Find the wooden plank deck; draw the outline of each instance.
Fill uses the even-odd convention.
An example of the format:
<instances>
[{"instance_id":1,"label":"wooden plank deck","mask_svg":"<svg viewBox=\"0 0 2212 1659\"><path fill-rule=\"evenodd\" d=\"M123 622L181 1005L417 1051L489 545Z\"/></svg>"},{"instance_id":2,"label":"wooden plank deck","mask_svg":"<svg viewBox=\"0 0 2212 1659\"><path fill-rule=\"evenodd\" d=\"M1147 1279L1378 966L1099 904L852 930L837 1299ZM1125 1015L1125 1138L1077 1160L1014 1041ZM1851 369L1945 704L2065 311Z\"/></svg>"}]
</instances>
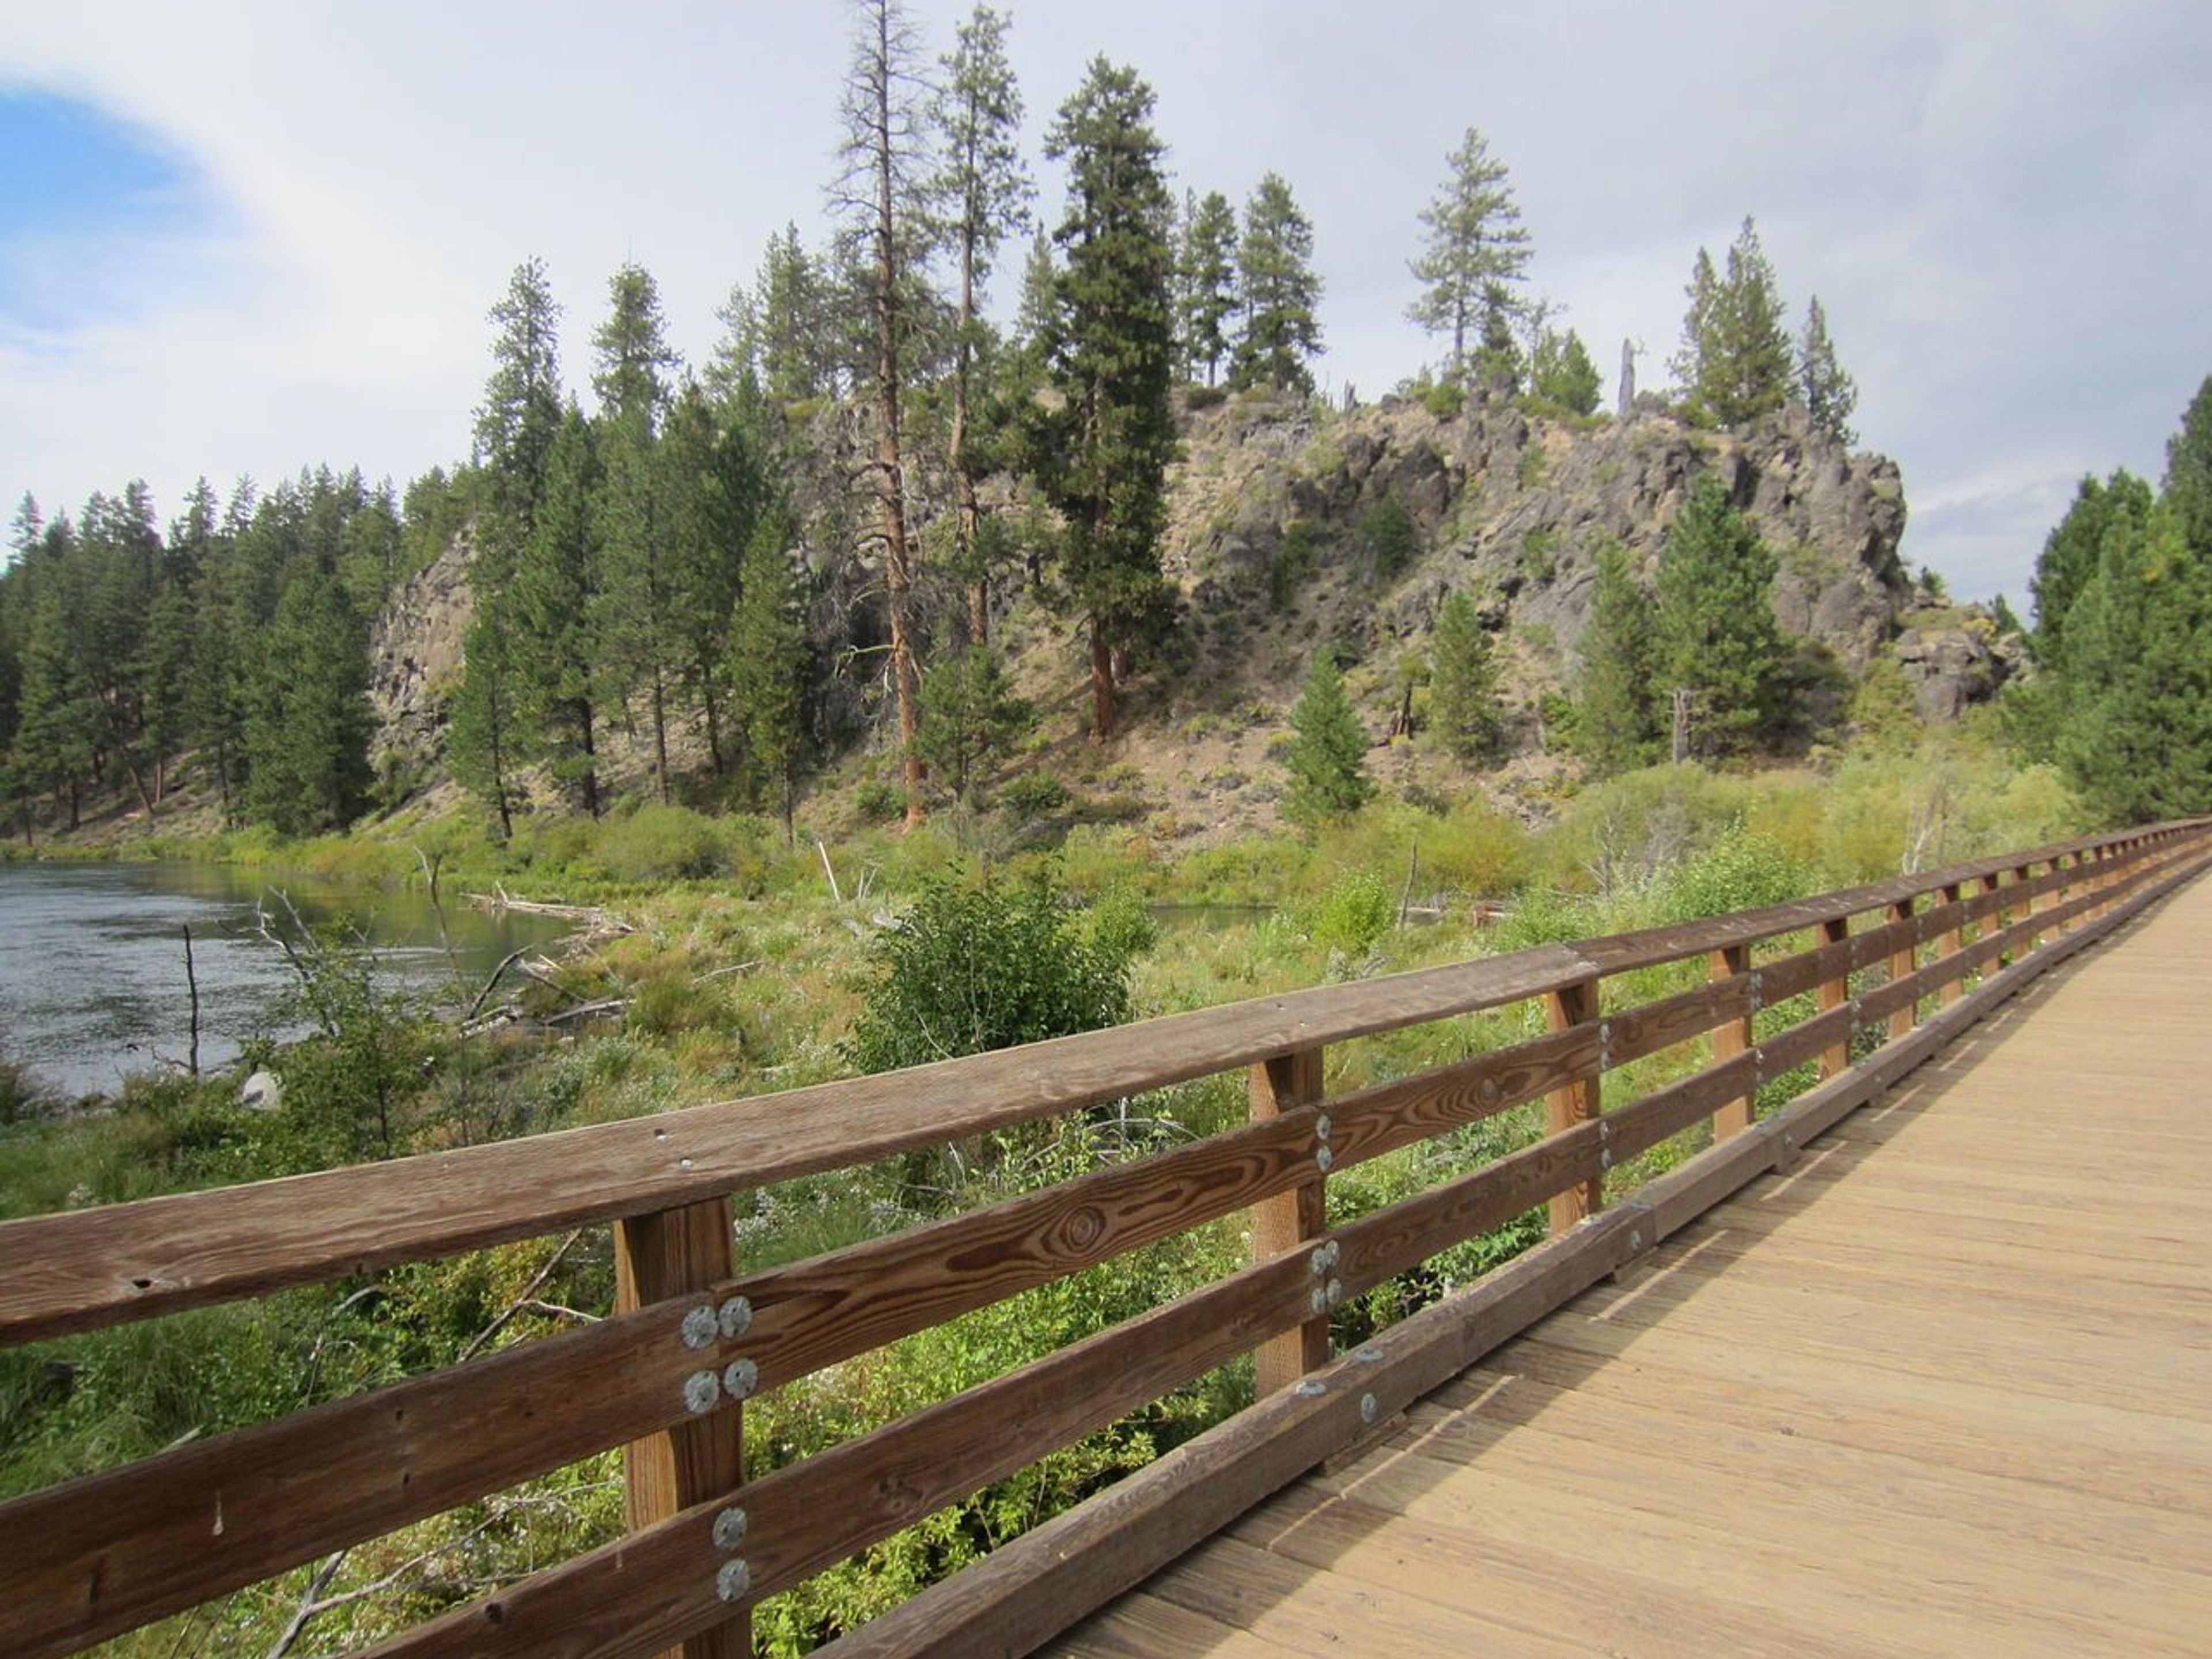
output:
<instances>
[{"instance_id":1,"label":"wooden plank deck","mask_svg":"<svg viewBox=\"0 0 2212 1659\"><path fill-rule=\"evenodd\" d=\"M1214 1655L1850 1656L2207 1656L2212 1643L2212 882L2199 882L1996 1016L1894 1092L1815 1144L1788 1176L1762 1178L1613 1284L1588 1293L1422 1402L1362 1455L1305 1478L1063 1637L1048 1651L1072 1659Z\"/></svg>"}]
</instances>

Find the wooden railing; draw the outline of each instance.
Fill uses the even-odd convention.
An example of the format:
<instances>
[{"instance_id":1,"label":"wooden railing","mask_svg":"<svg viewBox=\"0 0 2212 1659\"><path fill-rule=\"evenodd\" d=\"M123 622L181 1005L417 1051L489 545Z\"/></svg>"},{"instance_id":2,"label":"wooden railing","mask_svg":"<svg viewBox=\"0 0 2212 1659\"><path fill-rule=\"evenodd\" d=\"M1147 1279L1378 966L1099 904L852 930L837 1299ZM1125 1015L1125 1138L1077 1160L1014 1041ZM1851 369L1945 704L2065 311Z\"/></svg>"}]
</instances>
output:
<instances>
[{"instance_id":1,"label":"wooden railing","mask_svg":"<svg viewBox=\"0 0 2212 1659\"><path fill-rule=\"evenodd\" d=\"M526 1139L0 1224L0 1342L42 1339L607 1220L616 1224L618 1308L605 1321L39 1492L0 1506L0 1648L27 1656L64 1653L617 1446L628 1447L629 1534L402 1633L379 1655L739 1653L750 1606L1249 1351L1261 1397L1247 1411L838 1644L840 1654L1024 1652L1498 1343L1630 1261L1887 1086L2021 986L2212 862L2212 820L2095 838L1722 917L1218 1007L969 1059ZM745 1274L732 1260L730 1194L1008 1127L1235 1068L1249 1068L1252 1120L1242 1127L805 1261ZM841 1360L1242 1210L1251 1212L1251 1265L948 1400L744 1485L740 1402ZM1532 1145L1342 1225L1328 1220L1328 1174L1542 1097L1548 1131ZM1449 1248L1548 1202L1553 1240L1336 1359L1328 1355L1331 1310ZM1547 1033L1421 1075L1324 1097L1327 1045L1534 999L1547 1007ZM1714 1146L1607 1208L1613 1166L1710 1119ZM1633 1100L1606 1099L1606 1074L1634 1060L1710 1039L1710 1062ZM1704 982L1633 1006L1608 1006L1607 981L1635 969L1698 963ZM1759 1086L1812 1061L1821 1080L1768 1117L1755 1114ZM1775 1009L1811 992L1814 1012L1777 1030Z\"/></svg>"}]
</instances>

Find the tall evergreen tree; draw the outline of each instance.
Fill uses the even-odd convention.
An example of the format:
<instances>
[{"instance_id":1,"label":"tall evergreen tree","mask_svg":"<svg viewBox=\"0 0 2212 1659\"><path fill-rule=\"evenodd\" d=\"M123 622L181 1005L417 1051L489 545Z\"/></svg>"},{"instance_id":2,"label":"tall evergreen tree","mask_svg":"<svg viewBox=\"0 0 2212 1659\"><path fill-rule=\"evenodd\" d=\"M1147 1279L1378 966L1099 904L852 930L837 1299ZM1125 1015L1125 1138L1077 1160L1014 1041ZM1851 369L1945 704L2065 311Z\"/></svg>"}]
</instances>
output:
<instances>
[{"instance_id":1,"label":"tall evergreen tree","mask_svg":"<svg viewBox=\"0 0 2212 1659\"><path fill-rule=\"evenodd\" d=\"M879 509L894 691L909 829L925 816L922 761L915 748L919 689L912 594L913 572L904 477L903 398L915 294L912 279L926 263L927 216L920 198L928 170L927 125L922 113L920 38L898 0L857 0L858 27L842 103L844 173L836 196L851 230L848 248L866 250L858 266L866 288L873 336L869 380L875 412L875 456L872 474Z\"/></svg>"},{"instance_id":2,"label":"tall evergreen tree","mask_svg":"<svg viewBox=\"0 0 2212 1659\"><path fill-rule=\"evenodd\" d=\"M1690 692L1703 745L1723 755L1742 752L1779 720L1785 653L1771 596L1778 561L1711 476L1698 482L1670 526L1662 554L1656 590L1656 659L1662 693Z\"/></svg>"},{"instance_id":3,"label":"tall evergreen tree","mask_svg":"<svg viewBox=\"0 0 2212 1659\"><path fill-rule=\"evenodd\" d=\"M1446 335L1450 340L1449 374L1463 374L1471 361L1470 349L1486 317L1497 322L1510 318L1511 285L1523 282L1532 249L1504 163L1492 154L1481 132L1470 126L1457 149L1447 155L1447 179L1419 217L1425 232L1422 250L1408 268L1424 289L1408 308L1407 318L1431 333Z\"/></svg>"},{"instance_id":4,"label":"tall evergreen tree","mask_svg":"<svg viewBox=\"0 0 2212 1659\"><path fill-rule=\"evenodd\" d=\"M741 566L756 521L766 508L769 490L766 464L741 401L716 404L695 386L678 398L658 450L659 535L665 551L665 576L672 606L666 631L675 673L702 708L712 765L718 776L727 769L729 733L722 707L723 665L729 647L732 611L741 588Z\"/></svg>"},{"instance_id":5,"label":"tall evergreen tree","mask_svg":"<svg viewBox=\"0 0 2212 1659\"><path fill-rule=\"evenodd\" d=\"M1060 406L1040 416L1033 458L1042 491L1066 522L1060 569L1072 605L1085 617L1090 635L1094 738L1104 741L1116 727L1115 653L1158 621L1169 600L1160 570L1159 542L1165 521L1165 471L1176 442L1168 403L1172 350L1166 190L1161 170L1163 148L1151 125L1154 94L1133 72L1095 58L1081 88L1064 104L1047 140L1047 154L1069 166L1065 214L1054 236L1065 258L1048 337L1048 364Z\"/></svg>"},{"instance_id":6,"label":"tall evergreen tree","mask_svg":"<svg viewBox=\"0 0 2212 1659\"><path fill-rule=\"evenodd\" d=\"M1214 386L1221 362L1229 349L1227 326L1236 310L1237 226L1234 210L1225 196L1217 191L1188 198L1176 254L1176 335L1184 372L1194 379L1202 365L1206 386Z\"/></svg>"},{"instance_id":7,"label":"tall evergreen tree","mask_svg":"<svg viewBox=\"0 0 2212 1659\"><path fill-rule=\"evenodd\" d=\"M1364 769L1368 738L1352 708L1331 653L1324 650L1316 654L1301 698L1291 712L1292 738L1284 760L1291 779L1283 801L1283 814L1293 823L1312 826L1355 812L1374 795L1374 785Z\"/></svg>"},{"instance_id":8,"label":"tall evergreen tree","mask_svg":"<svg viewBox=\"0 0 2212 1659\"><path fill-rule=\"evenodd\" d=\"M2162 495L2177 518L2179 532L2193 550L2212 557L2212 375L2203 380L2184 414L2181 426L2169 441Z\"/></svg>"},{"instance_id":9,"label":"tall evergreen tree","mask_svg":"<svg viewBox=\"0 0 2212 1659\"><path fill-rule=\"evenodd\" d=\"M1651 758L1658 734L1654 697L1650 603L1631 572L1627 553L1616 543L1599 549L1591 616L1581 641L1582 675L1575 726L1578 749L1594 773L1602 775L1632 769Z\"/></svg>"},{"instance_id":10,"label":"tall evergreen tree","mask_svg":"<svg viewBox=\"0 0 2212 1659\"><path fill-rule=\"evenodd\" d=\"M1285 181L1272 172L1263 176L1247 204L1237 253L1240 325L1231 358L1230 382L1239 388L1264 386L1305 393L1314 388L1310 362L1322 347L1316 310L1322 283L1312 265L1313 233L1310 221L1297 206Z\"/></svg>"},{"instance_id":11,"label":"tall evergreen tree","mask_svg":"<svg viewBox=\"0 0 2212 1659\"><path fill-rule=\"evenodd\" d=\"M599 742L604 653L596 626L601 616L598 463L592 429L572 402L549 453L544 495L517 563L507 605L520 722L530 732L532 750L593 817L603 810L599 773Z\"/></svg>"},{"instance_id":12,"label":"tall evergreen tree","mask_svg":"<svg viewBox=\"0 0 2212 1659\"><path fill-rule=\"evenodd\" d=\"M1588 416L1596 412L1601 389L1601 378L1578 334L1571 329L1563 335L1547 328L1540 336L1530 364L1530 389L1534 395L1578 416Z\"/></svg>"},{"instance_id":13,"label":"tall evergreen tree","mask_svg":"<svg viewBox=\"0 0 2212 1659\"><path fill-rule=\"evenodd\" d=\"M807 700L811 657L806 635L803 581L791 551L793 529L787 513L778 504L762 513L755 522L745 550L742 584L732 621L726 670L732 708L743 733L749 772L756 783L778 797L788 840L793 837L796 793L810 747Z\"/></svg>"},{"instance_id":14,"label":"tall evergreen tree","mask_svg":"<svg viewBox=\"0 0 2212 1659\"><path fill-rule=\"evenodd\" d=\"M2154 499L2149 484L2120 469L2106 483L2084 476L2065 516L2048 535L2030 583L2035 623L2027 642L2037 663L2048 670L2060 670L2065 663L2065 639L2072 611L2100 567L2106 539L2121 523L2134 535L2146 528Z\"/></svg>"},{"instance_id":15,"label":"tall evergreen tree","mask_svg":"<svg viewBox=\"0 0 2212 1659\"><path fill-rule=\"evenodd\" d=\"M371 775L367 752L374 723L368 703L368 631L341 582L310 562L288 584L269 626L259 636L246 736L251 757L246 802L249 815L283 834L296 836L342 829L365 806Z\"/></svg>"},{"instance_id":16,"label":"tall evergreen tree","mask_svg":"<svg viewBox=\"0 0 2212 1659\"><path fill-rule=\"evenodd\" d=\"M1487 759L1495 753L1502 727L1492 647L1468 594L1461 589L1450 594L1439 610L1431 643L1431 729L1446 750L1462 760Z\"/></svg>"},{"instance_id":17,"label":"tall evergreen tree","mask_svg":"<svg viewBox=\"0 0 2212 1659\"><path fill-rule=\"evenodd\" d=\"M2135 823L2196 815L2212 806L2212 556L2189 538L2183 503L2170 495L2160 500L2142 523L2118 514L2107 526L2095 571L2067 617L2057 748L2066 769L2095 808L2108 818Z\"/></svg>"},{"instance_id":18,"label":"tall evergreen tree","mask_svg":"<svg viewBox=\"0 0 2212 1659\"><path fill-rule=\"evenodd\" d=\"M944 205L946 234L959 276L947 462L955 493L955 557L969 588L969 629L971 643L988 639L990 573L982 562L976 459L970 445L971 407L977 399L979 362L991 343L991 330L978 311L979 298L1003 241L1027 228L1033 191L1018 144L1024 106L1006 50L1006 17L980 3L958 29L955 51L943 60L943 81L933 107L943 162L934 185Z\"/></svg>"},{"instance_id":19,"label":"tall evergreen tree","mask_svg":"<svg viewBox=\"0 0 2212 1659\"><path fill-rule=\"evenodd\" d=\"M1810 298L1798 350L1799 388L1814 429L1845 447L1857 441L1849 421L1856 407L1856 390L1853 378L1841 368L1827 330L1826 315L1817 295Z\"/></svg>"},{"instance_id":20,"label":"tall evergreen tree","mask_svg":"<svg viewBox=\"0 0 2212 1659\"><path fill-rule=\"evenodd\" d=\"M642 414L648 434L655 432L671 395L672 379L681 361L667 343L658 287L648 272L635 263L624 263L609 281L609 313L594 335L596 359L592 384L603 415L616 422L632 412Z\"/></svg>"},{"instance_id":21,"label":"tall evergreen tree","mask_svg":"<svg viewBox=\"0 0 2212 1659\"><path fill-rule=\"evenodd\" d=\"M985 763L1034 721L1034 709L1015 694L999 655L988 645L975 645L937 664L924 680L921 738L924 754L963 805L975 805L979 775Z\"/></svg>"},{"instance_id":22,"label":"tall evergreen tree","mask_svg":"<svg viewBox=\"0 0 2212 1659\"><path fill-rule=\"evenodd\" d=\"M1723 428L1739 427L1783 407L1793 393L1793 357L1775 274L1760 246L1753 220L1747 216L1728 254L1725 275L1716 278L1711 258L1701 247L1689 289L1691 307L1686 317L1683 349L1674 362L1692 418Z\"/></svg>"}]
</instances>

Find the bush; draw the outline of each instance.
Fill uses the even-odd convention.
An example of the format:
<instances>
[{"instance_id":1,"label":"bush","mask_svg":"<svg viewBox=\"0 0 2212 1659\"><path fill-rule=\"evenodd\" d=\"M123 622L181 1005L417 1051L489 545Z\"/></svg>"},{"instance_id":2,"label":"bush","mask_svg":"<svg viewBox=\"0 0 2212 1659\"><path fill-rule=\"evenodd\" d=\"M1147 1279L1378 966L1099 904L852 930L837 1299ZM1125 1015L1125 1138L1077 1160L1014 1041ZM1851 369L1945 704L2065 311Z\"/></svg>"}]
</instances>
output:
<instances>
[{"instance_id":1,"label":"bush","mask_svg":"<svg viewBox=\"0 0 2212 1659\"><path fill-rule=\"evenodd\" d=\"M1050 771L1027 771L1005 786L1000 792L1000 805L1011 816L1025 820L1048 817L1063 809L1069 802L1068 792L1060 778Z\"/></svg>"},{"instance_id":2,"label":"bush","mask_svg":"<svg viewBox=\"0 0 2212 1659\"><path fill-rule=\"evenodd\" d=\"M1747 832L1738 827L1671 872L1662 882L1657 905L1661 921L1677 921L1784 902L1805 895L1816 885L1813 874L1772 838Z\"/></svg>"},{"instance_id":3,"label":"bush","mask_svg":"<svg viewBox=\"0 0 2212 1659\"><path fill-rule=\"evenodd\" d=\"M678 805L649 805L606 826L600 847L600 859L614 879L628 882L698 878L726 873L733 866L730 842L721 825L697 811Z\"/></svg>"},{"instance_id":4,"label":"bush","mask_svg":"<svg viewBox=\"0 0 2212 1659\"><path fill-rule=\"evenodd\" d=\"M855 807L864 820L872 823L884 823L902 817L905 809L905 797L902 785L891 781L875 779L863 783L855 793Z\"/></svg>"},{"instance_id":5,"label":"bush","mask_svg":"<svg viewBox=\"0 0 2212 1659\"><path fill-rule=\"evenodd\" d=\"M1372 870L1360 870L1342 877L1307 908L1299 919L1303 930L1312 943L1352 959L1364 958L1390 929L1395 917L1395 902L1382 878Z\"/></svg>"},{"instance_id":6,"label":"bush","mask_svg":"<svg viewBox=\"0 0 2212 1659\"><path fill-rule=\"evenodd\" d=\"M1387 581L1397 576L1413 562L1419 551L1418 534L1412 518L1401 496L1391 493L1369 509L1359 520L1358 533L1377 580Z\"/></svg>"},{"instance_id":7,"label":"bush","mask_svg":"<svg viewBox=\"0 0 2212 1659\"><path fill-rule=\"evenodd\" d=\"M865 1008L847 1044L848 1057L864 1072L884 1071L1114 1025L1131 1017L1127 981L1133 941L1129 933L1083 928L1042 878L1013 884L987 877L973 883L939 874L926 879L913 907L870 945Z\"/></svg>"}]
</instances>

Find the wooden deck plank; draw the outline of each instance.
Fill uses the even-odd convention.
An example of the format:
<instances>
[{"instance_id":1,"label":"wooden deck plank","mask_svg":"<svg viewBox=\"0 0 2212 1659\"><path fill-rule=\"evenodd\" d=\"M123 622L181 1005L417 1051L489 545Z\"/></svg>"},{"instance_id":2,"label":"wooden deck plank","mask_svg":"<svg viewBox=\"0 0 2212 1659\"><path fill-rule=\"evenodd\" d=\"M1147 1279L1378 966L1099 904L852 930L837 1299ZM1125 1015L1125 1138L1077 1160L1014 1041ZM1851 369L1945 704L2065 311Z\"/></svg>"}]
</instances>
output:
<instances>
[{"instance_id":1,"label":"wooden deck plank","mask_svg":"<svg viewBox=\"0 0 2212 1659\"><path fill-rule=\"evenodd\" d=\"M1804 1154L1787 1176L1762 1178L1612 1284L1601 1284L1409 1410L1397 1429L1350 1462L1304 1478L1149 1582L1146 1593L1295 1653L1595 1651L1655 1659L1705 1652L1867 1656L2203 1655L2212 1625L2212 883L2199 881L2027 994ZM1153 1624L1146 1653L1208 1653Z\"/></svg>"}]
</instances>

